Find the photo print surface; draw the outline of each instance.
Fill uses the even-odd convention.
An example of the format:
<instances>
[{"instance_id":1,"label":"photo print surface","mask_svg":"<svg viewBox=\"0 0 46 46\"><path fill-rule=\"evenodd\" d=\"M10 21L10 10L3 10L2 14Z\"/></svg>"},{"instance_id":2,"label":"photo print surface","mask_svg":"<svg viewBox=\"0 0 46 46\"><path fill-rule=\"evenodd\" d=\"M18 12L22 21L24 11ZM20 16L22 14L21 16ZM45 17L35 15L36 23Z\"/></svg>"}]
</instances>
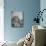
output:
<instances>
[{"instance_id":1,"label":"photo print surface","mask_svg":"<svg viewBox=\"0 0 46 46\"><path fill-rule=\"evenodd\" d=\"M18 11L14 11L14 13L12 10L11 15L11 26L14 27L23 27L24 25L24 17L23 12Z\"/></svg>"}]
</instances>

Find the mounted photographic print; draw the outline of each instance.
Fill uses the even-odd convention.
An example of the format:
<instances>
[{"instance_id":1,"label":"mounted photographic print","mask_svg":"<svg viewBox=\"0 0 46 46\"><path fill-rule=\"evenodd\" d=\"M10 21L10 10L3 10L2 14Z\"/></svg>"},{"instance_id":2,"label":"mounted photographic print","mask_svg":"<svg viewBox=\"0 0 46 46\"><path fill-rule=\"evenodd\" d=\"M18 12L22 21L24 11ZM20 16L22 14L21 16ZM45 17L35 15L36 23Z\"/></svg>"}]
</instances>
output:
<instances>
[{"instance_id":1,"label":"mounted photographic print","mask_svg":"<svg viewBox=\"0 0 46 46\"><path fill-rule=\"evenodd\" d=\"M24 17L23 12L18 11L16 12L15 10L13 13L12 11L11 18L11 26L14 27L23 27L24 25Z\"/></svg>"}]
</instances>

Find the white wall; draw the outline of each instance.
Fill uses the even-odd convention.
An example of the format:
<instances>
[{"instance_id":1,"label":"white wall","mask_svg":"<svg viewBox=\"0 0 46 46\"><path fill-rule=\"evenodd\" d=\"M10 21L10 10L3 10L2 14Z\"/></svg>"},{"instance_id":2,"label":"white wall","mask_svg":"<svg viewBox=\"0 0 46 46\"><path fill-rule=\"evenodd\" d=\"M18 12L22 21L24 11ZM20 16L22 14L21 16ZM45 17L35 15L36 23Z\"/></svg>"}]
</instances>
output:
<instances>
[{"instance_id":1,"label":"white wall","mask_svg":"<svg viewBox=\"0 0 46 46\"><path fill-rule=\"evenodd\" d=\"M3 42L4 40L4 7L3 9L4 4L3 1L5 0L0 0L0 42Z\"/></svg>"}]
</instances>

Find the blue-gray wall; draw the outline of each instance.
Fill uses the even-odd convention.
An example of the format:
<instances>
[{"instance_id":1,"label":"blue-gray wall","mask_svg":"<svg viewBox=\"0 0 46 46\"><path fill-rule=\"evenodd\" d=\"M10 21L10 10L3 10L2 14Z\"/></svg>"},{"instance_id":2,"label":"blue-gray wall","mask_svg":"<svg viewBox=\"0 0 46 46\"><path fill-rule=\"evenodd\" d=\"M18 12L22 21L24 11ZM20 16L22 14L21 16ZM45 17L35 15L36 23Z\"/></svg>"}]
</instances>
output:
<instances>
[{"instance_id":1,"label":"blue-gray wall","mask_svg":"<svg viewBox=\"0 0 46 46\"><path fill-rule=\"evenodd\" d=\"M30 30L31 32L32 25L32 21L35 16L36 18L36 16L35 12L39 10L40 8L40 0L5 0L4 3L5 1L4 6L5 4L4 15L5 15L4 18L5 22L4 20L4 24L5 28L4 26L5 29L4 30L5 40L10 41L17 41L21 38L25 36ZM12 28L11 25L11 12L12 10L19 11L24 11L24 27L22 28Z\"/></svg>"}]
</instances>

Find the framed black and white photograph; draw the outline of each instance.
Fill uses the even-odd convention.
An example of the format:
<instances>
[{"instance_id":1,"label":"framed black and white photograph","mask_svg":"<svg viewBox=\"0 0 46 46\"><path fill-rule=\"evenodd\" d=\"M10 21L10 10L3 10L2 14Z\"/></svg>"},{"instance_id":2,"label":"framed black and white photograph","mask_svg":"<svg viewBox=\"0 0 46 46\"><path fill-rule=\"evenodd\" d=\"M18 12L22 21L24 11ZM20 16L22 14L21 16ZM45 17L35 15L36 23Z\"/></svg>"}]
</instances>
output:
<instances>
[{"instance_id":1,"label":"framed black and white photograph","mask_svg":"<svg viewBox=\"0 0 46 46\"><path fill-rule=\"evenodd\" d=\"M23 27L24 25L24 16L23 12L18 11L14 11L14 13L12 10L11 19L11 26L14 27Z\"/></svg>"}]
</instances>

